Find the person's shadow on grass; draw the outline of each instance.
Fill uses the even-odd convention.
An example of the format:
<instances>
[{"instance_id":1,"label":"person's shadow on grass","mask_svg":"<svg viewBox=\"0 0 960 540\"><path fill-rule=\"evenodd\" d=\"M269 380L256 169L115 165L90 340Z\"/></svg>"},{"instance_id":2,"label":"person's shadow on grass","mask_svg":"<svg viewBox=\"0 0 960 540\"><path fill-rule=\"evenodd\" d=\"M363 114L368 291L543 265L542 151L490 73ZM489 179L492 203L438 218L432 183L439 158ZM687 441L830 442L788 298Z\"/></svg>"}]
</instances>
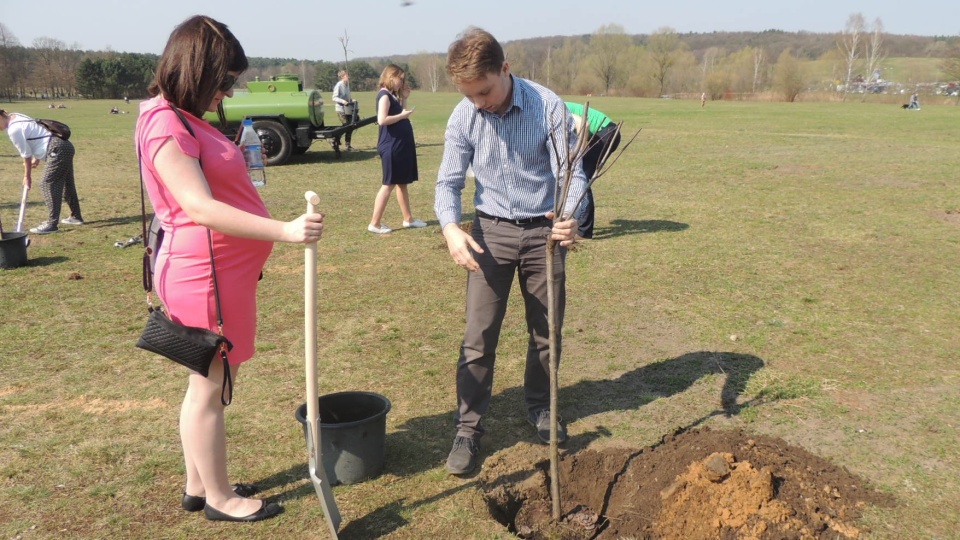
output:
<instances>
[{"instance_id":1,"label":"person's shadow on grass","mask_svg":"<svg viewBox=\"0 0 960 540\"><path fill-rule=\"evenodd\" d=\"M605 239L634 234L665 232L678 232L689 228L689 224L664 220L638 220L616 219L609 222L609 226L595 226L595 230L593 238L595 240Z\"/></svg>"},{"instance_id":2,"label":"person's shadow on grass","mask_svg":"<svg viewBox=\"0 0 960 540\"><path fill-rule=\"evenodd\" d=\"M690 421L686 428L693 427L716 415L736 416L741 408L739 401L751 376L765 364L761 359L752 355L724 352L699 351L656 362L625 373L612 380L585 380L559 389L560 412L566 423L609 411L635 410L657 399L681 393L705 376L720 375L725 378L717 399L718 408L708 414ZM453 411L409 419L386 437L384 471L399 476L411 476L443 465L453 438ZM490 408L483 418L487 432L482 441L481 460L520 441L534 442L533 428L527 423L522 387L510 387L492 397ZM381 537L405 526L408 521L404 516L421 507L477 485L474 478L462 484L424 499L411 501L401 498L346 524L339 536L344 539ZM300 482L309 475L305 463L256 482L266 490ZM610 434L605 427L599 425L596 429L571 436L564 446L564 452L574 452L588 446L590 442ZM310 483L300 485L270 499L277 502L316 496Z\"/></svg>"},{"instance_id":3,"label":"person's shadow on grass","mask_svg":"<svg viewBox=\"0 0 960 540\"><path fill-rule=\"evenodd\" d=\"M625 373L613 380L585 380L558 389L559 412L567 424L598 414L613 411L636 410L655 400L681 393L705 376L718 375L723 376L723 384L716 401L718 407L707 416L689 421L687 428L699 425L714 415L734 416L740 412L739 400L751 376L765 364L761 359L751 355L725 352L699 351L652 363ZM397 430L387 436L387 469L398 475L414 474L436 467L444 462L454 436L453 411L446 413L414 418L398 426ZM527 421L522 386L514 386L492 396L490 407L483 420L486 433L481 441L481 458L522 441L535 442L534 428ZM588 432L571 436L564 447L568 452L583 448L592 441L604 436L602 432Z\"/></svg>"},{"instance_id":4,"label":"person's shadow on grass","mask_svg":"<svg viewBox=\"0 0 960 540\"><path fill-rule=\"evenodd\" d=\"M341 154L338 158L331 145L321 146L312 146L310 151L297 155L291 155L286 163L301 165L323 163L332 166L343 163L350 163L360 161L365 161L377 156L376 148L368 149L362 149L358 148L353 151L345 151L345 143L341 147Z\"/></svg>"},{"instance_id":5,"label":"person's shadow on grass","mask_svg":"<svg viewBox=\"0 0 960 540\"><path fill-rule=\"evenodd\" d=\"M92 228L100 228L118 226L124 226L136 223L138 232L142 227L142 215L136 214L137 215L115 216L106 218L90 220L85 220L85 226ZM147 216L148 225L151 218L153 213L148 211Z\"/></svg>"},{"instance_id":6,"label":"person's shadow on grass","mask_svg":"<svg viewBox=\"0 0 960 540\"><path fill-rule=\"evenodd\" d=\"M69 257L59 256L52 256L48 257L44 257L28 258L27 261L26 266L31 267L42 267L51 266L63 263L69 260Z\"/></svg>"},{"instance_id":7,"label":"person's shadow on grass","mask_svg":"<svg viewBox=\"0 0 960 540\"><path fill-rule=\"evenodd\" d=\"M0 203L0 212L2 212L4 217L7 217L11 214L15 216L18 216L21 204L19 199L15 201ZM32 201L28 200L24 206L27 209L35 207L45 207L45 204L42 200L38 201ZM14 227L8 227L12 230L6 231L7 232L11 232ZM10 213L7 212L9 209Z\"/></svg>"},{"instance_id":8,"label":"person's shadow on grass","mask_svg":"<svg viewBox=\"0 0 960 540\"><path fill-rule=\"evenodd\" d=\"M561 413L567 423L605 412L635 410L657 399L681 393L706 376L719 375L725 378L717 399L718 408L699 418L691 418L686 429L699 425L712 416L721 415L734 416L741 410L739 399L752 375L765 365L761 359L752 355L724 352L699 351L656 362L625 373L613 380L585 380L560 389L558 397ZM387 435L385 471L398 476L414 475L443 465L454 434L453 411L410 419ZM534 429L527 423L522 387L511 387L492 397L490 409L483 418L487 432L482 441L481 460L520 441L535 441ZM475 473L467 476L467 482L424 499L412 501L401 498L347 524L342 531L341 538L374 538L389 534L407 524L407 515L421 507L476 485ZM564 453L584 449L591 441L610 435L603 425L594 430L573 435L564 446ZM261 483L267 486L283 477L303 478L308 473L305 465L278 474ZM284 499L312 496L314 489L308 484L283 495ZM668 426L671 432L678 426Z\"/></svg>"}]
</instances>

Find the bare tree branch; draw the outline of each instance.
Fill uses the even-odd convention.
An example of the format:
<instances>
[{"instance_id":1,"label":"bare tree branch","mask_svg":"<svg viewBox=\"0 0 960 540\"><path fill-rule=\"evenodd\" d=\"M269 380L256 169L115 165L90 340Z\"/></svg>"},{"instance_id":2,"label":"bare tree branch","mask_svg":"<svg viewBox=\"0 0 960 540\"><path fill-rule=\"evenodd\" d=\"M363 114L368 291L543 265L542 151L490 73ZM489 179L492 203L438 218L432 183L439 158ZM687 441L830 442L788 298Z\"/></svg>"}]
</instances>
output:
<instances>
[{"instance_id":1,"label":"bare tree branch","mask_svg":"<svg viewBox=\"0 0 960 540\"><path fill-rule=\"evenodd\" d=\"M865 76L868 82L873 82L880 79L881 75L880 70L881 64L885 58L885 54L883 48L884 32L884 28L881 18L876 18L873 24L869 38L865 44L866 53L865 56Z\"/></svg>"},{"instance_id":2,"label":"bare tree branch","mask_svg":"<svg viewBox=\"0 0 960 540\"><path fill-rule=\"evenodd\" d=\"M346 70L349 62L348 57L348 51L349 37L345 28L343 36L337 37L340 42L344 53L344 70Z\"/></svg>"},{"instance_id":3,"label":"bare tree branch","mask_svg":"<svg viewBox=\"0 0 960 540\"><path fill-rule=\"evenodd\" d=\"M845 62L846 72L846 76L845 83L843 87L843 98L845 99L853 80L857 62L859 58L860 50L859 44L866 25L864 16L859 12L849 16L845 28L838 41L838 46Z\"/></svg>"}]
</instances>

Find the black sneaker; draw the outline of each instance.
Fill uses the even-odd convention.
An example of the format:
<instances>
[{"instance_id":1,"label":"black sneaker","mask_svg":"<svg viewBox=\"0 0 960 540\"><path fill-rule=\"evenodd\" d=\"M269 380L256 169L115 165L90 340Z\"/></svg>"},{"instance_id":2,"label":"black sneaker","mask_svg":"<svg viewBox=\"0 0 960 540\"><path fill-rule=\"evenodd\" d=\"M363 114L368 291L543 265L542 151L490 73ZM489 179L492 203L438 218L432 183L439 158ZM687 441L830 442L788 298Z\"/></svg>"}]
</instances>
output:
<instances>
[{"instance_id":1,"label":"black sneaker","mask_svg":"<svg viewBox=\"0 0 960 540\"><path fill-rule=\"evenodd\" d=\"M549 444L551 432L550 421L550 409L544 409L539 411L528 413L528 422L535 427L538 439L545 444ZM566 429L561 418L558 414L558 421L557 438L558 444L563 444L567 439Z\"/></svg>"},{"instance_id":2,"label":"black sneaker","mask_svg":"<svg viewBox=\"0 0 960 540\"><path fill-rule=\"evenodd\" d=\"M446 461L446 471L451 474L458 475L463 475L469 473L475 469L479 450L479 441L458 435L454 440L452 449Z\"/></svg>"},{"instance_id":3,"label":"black sneaker","mask_svg":"<svg viewBox=\"0 0 960 540\"><path fill-rule=\"evenodd\" d=\"M37 234L48 234L58 232L58 225L54 222L42 222L39 226L29 229L30 233Z\"/></svg>"}]
</instances>

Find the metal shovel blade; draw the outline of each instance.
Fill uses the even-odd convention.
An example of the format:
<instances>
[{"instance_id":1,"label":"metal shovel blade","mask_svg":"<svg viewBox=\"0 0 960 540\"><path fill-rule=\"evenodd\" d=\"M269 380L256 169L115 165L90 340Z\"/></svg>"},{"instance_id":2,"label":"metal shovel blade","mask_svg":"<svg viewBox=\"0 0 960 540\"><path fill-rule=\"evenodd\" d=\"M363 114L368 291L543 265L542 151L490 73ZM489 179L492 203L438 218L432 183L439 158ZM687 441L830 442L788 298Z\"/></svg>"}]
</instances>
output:
<instances>
[{"instance_id":1,"label":"metal shovel blade","mask_svg":"<svg viewBox=\"0 0 960 540\"><path fill-rule=\"evenodd\" d=\"M327 478L325 470L322 465L321 457L318 449L314 444L314 440L319 441L319 436L315 438L313 434L319 435L317 418L307 420L306 427L307 433L308 461L309 475L321 504L331 536L334 540L338 540L338 530L341 523L341 516L333 494L331 486Z\"/></svg>"}]
</instances>

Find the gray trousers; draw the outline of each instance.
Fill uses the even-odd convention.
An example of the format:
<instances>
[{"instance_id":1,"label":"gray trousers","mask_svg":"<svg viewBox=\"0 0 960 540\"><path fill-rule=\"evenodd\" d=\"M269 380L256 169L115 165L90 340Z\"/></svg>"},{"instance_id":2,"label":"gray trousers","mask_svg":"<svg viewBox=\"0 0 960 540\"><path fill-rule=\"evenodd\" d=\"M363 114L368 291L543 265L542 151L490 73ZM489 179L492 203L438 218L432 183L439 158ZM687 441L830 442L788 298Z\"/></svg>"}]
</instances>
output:
<instances>
[{"instance_id":1,"label":"gray trousers","mask_svg":"<svg viewBox=\"0 0 960 540\"><path fill-rule=\"evenodd\" d=\"M525 307L526 321L529 335L524 382L524 396L528 413L549 408L549 343L546 256L546 240L553 223L546 221L536 224L518 225L504 221L477 217L473 223L472 236L485 251L481 254L474 254L480 266L479 272L468 272L466 299L466 328L456 373L458 405L456 419L457 435L477 439L484 433L480 418L488 409L492 393L494 366L500 333L514 276L518 276ZM559 360L560 331L565 307L565 289L564 268L566 249L556 245L555 260Z\"/></svg>"},{"instance_id":2,"label":"gray trousers","mask_svg":"<svg viewBox=\"0 0 960 540\"><path fill-rule=\"evenodd\" d=\"M342 125L346 125L351 124L355 122L355 113L347 114L338 111L337 113ZM352 131L347 131L344 135L345 142L347 146L351 146L352 135Z\"/></svg>"},{"instance_id":3,"label":"gray trousers","mask_svg":"<svg viewBox=\"0 0 960 540\"><path fill-rule=\"evenodd\" d=\"M72 143L52 136L49 144L44 172L41 183L41 189L47 209L48 215L47 221L54 224L58 223L60 218L62 202L66 202L73 217L82 220L74 173L74 159L75 149Z\"/></svg>"}]
</instances>

